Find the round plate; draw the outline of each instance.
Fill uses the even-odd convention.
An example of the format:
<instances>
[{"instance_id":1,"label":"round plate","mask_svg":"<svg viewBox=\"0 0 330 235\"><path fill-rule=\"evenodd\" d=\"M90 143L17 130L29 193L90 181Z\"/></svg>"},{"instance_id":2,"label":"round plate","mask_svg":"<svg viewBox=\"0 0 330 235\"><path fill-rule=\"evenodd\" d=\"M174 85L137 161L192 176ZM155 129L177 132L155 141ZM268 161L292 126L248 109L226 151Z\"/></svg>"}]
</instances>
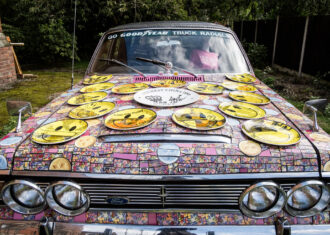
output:
<instances>
[{"instance_id":1,"label":"round plate","mask_svg":"<svg viewBox=\"0 0 330 235\"><path fill-rule=\"evenodd\" d=\"M65 120L61 120L50 123L40 127L36 130L34 132L32 136L32 141L33 141L40 144L54 144L63 143L69 141L78 137L84 133L87 130L88 126L87 122L86 122L82 120L64 119Z\"/></svg>"},{"instance_id":2,"label":"round plate","mask_svg":"<svg viewBox=\"0 0 330 235\"><path fill-rule=\"evenodd\" d=\"M190 84L187 88L190 90L194 91L201 94L220 94L222 93L224 89L221 85L210 83L206 83L202 82L204 83L194 83Z\"/></svg>"},{"instance_id":3,"label":"round plate","mask_svg":"<svg viewBox=\"0 0 330 235\"><path fill-rule=\"evenodd\" d=\"M264 117L267 113L262 109L257 106L251 104L239 102L225 102L223 103L222 103L218 106L221 111L230 116L238 118L247 119L258 119Z\"/></svg>"},{"instance_id":4,"label":"round plate","mask_svg":"<svg viewBox=\"0 0 330 235\"><path fill-rule=\"evenodd\" d=\"M80 89L80 92L84 93L89 92L94 92L108 90L114 86L116 84L112 83L102 83L98 84L95 84L84 87Z\"/></svg>"},{"instance_id":5,"label":"round plate","mask_svg":"<svg viewBox=\"0 0 330 235\"><path fill-rule=\"evenodd\" d=\"M67 101L68 104L73 105L81 105L102 100L105 98L106 98L107 94L106 92L90 92L92 93L87 93L75 96L71 98Z\"/></svg>"},{"instance_id":6,"label":"round plate","mask_svg":"<svg viewBox=\"0 0 330 235\"><path fill-rule=\"evenodd\" d=\"M74 109L69 112L69 117L75 119L90 119L102 116L110 112L115 106L115 104L111 102L92 102L94 103L90 103L83 105L82 105Z\"/></svg>"},{"instance_id":7,"label":"round plate","mask_svg":"<svg viewBox=\"0 0 330 235\"><path fill-rule=\"evenodd\" d=\"M140 108L135 108L133 109L127 109L116 112L109 115L105 120L105 125L109 128L119 130L128 130L141 128L146 126L150 124L154 121L156 120L157 114L152 110Z\"/></svg>"},{"instance_id":8,"label":"round plate","mask_svg":"<svg viewBox=\"0 0 330 235\"><path fill-rule=\"evenodd\" d=\"M243 83L240 83L227 81L225 83L224 81L221 85L227 89L232 90L245 91L249 92L253 92L257 91L257 88L252 85L247 84Z\"/></svg>"},{"instance_id":9,"label":"round plate","mask_svg":"<svg viewBox=\"0 0 330 235\"><path fill-rule=\"evenodd\" d=\"M159 80L153 81L150 85L153 87L172 87L176 88L184 86L187 83L184 81L180 80L166 79L162 79L164 80Z\"/></svg>"},{"instance_id":10,"label":"round plate","mask_svg":"<svg viewBox=\"0 0 330 235\"><path fill-rule=\"evenodd\" d=\"M189 104L196 102L199 98L198 94L194 92L188 90L175 88L153 88L155 89L150 89L144 90L139 92L134 95L134 100L142 104L151 106L160 107L170 107L181 106Z\"/></svg>"},{"instance_id":11,"label":"round plate","mask_svg":"<svg viewBox=\"0 0 330 235\"><path fill-rule=\"evenodd\" d=\"M234 91L229 93L229 97L237 101L239 101L251 104L262 105L270 103L270 99L265 96L249 92L238 91Z\"/></svg>"},{"instance_id":12,"label":"round plate","mask_svg":"<svg viewBox=\"0 0 330 235\"><path fill-rule=\"evenodd\" d=\"M130 84L125 84L117 86L113 88L112 87L112 92L116 94L132 94L137 92L148 88L149 86L147 84L143 83L132 83Z\"/></svg>"},{"instance_id":13,"label":"round plate","mask_svg":"<svg viewBox=\"0 0 330 235\"><path fill-rule=\"evenodd\" d=\"M221 128L226 122L226 120L224 116L223 116L219 113L208 109L200 108L184 108L177 110L172 116L173 121L179 125L190 129L199 130L211 130Z\"/></svg>"},{"instance_id":14,"label":"round plate","mask_svg":"<svg viewBox=\"0 0 330 235\"><path fill-rule=\"evenodd\" d=\"M256 82L256 78L250 74L246 73L242 74L230 75L226 74L225 76L230 80L237 82L248 83L252 83Z\"/></svg>"},{"instance_id":15,"label":"round plate","mask_svg":"<svg viewBox=\"0 0 330 235\"><path fill-rule=\"evenodd\" d=\"M265 119L258 120L249 120L243 123L242 128L243 133L249 137L257 141L268 144L282 146L292 145L298 143L301 137L297 131L291 127L283 123Z\"/></svg>"},{"instance_id":16,"label":"round plate","mask_svg":"<svg viewBox=\"0 0 330 235\"><path fill-rule=\"evenodd\" d=\"M111 79L112 77L112 75L101 76L97 75L93 75L93 76L84 79L83 84L88 85L94 84L101 83L105 82Z\"/></svg>"}]
</instances>

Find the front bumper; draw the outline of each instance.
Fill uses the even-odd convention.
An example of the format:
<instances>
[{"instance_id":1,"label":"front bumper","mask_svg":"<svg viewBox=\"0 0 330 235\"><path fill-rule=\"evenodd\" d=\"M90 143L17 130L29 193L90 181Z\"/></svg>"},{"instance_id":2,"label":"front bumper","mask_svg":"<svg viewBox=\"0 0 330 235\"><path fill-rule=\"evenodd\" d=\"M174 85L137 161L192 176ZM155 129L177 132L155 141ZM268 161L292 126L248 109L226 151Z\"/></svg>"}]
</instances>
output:
<instances>
[{"instance_id":1,"label":"front bumper","mask_svg":"<svg viewBox=\"0 0 330 235\"><path fill-rule=\"evenodd\" d=\"M80 223L46 222L27 221L7 220L0 220L0 234L12 235L23 234L31 234L38 235L36 234L73 235L83 234L88 235L138 235L229 235L244 235L248 234L261 235L290 235L288 234L297 235L314 234L323 235L330 234L330 225L285 225L285 231L280 229L280 226L276 225L241 225L205 226L151 226L129 225L92 224Z\"/></svg>"}]
</instances>

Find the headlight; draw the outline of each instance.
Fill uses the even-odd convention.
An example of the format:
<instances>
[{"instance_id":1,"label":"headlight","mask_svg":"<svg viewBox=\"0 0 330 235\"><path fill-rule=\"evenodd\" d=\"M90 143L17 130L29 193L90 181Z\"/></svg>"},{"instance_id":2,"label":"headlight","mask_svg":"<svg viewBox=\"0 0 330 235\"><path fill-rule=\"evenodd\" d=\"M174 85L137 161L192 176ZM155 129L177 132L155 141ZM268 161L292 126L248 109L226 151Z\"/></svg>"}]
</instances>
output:
<instances>
[{"instance_id":1,"label":"headlight","mask_svg":"<svg viewBox=\"0 0 330 235\"><path fill-rule=\"evenodd\" d=\"M284 192L276 183L272 182L261 182L251 186L242 193L239 200L239 205L241 210L246 216L254 218L263 218L268 217L276 213L282 209L284 205L286 197Z\"/></svg>"},{"instance_id":2,"label":"headlight","mask_svg":"<svg viewBox=\"0 0 330 235\"><path fill-rule=\"evenodd\" d=\"M294 216L303 217L308 216L312 216L318 213L324 209L328 205L330 197L330 192L326 185L320 181L314 180L310 180L299 184L295 186L290 190L288 191L287 195L287 202L285 208L288 213Z\"/></svg>"},{"instance_id":3,"label":"headlight","mask_svg":"<svg viewBox=\"0 0 330 235\"><path fill-rule=\"evenodd\" d=\"M46 201L45 200L43 191L35 184L25 180L14 180L5 185L2 189L2 196L4 203L10 207L14 211L24 214L34 214L38 213L43 210L46 205Z\"/></svg>"},{"instance_id":4,"label":"headlight","mask_svg":"<svg viewBox=\"0 0 330 235\"><path fill-rule=\"evenodd\" d=\"M54 210L61 214L68 216L75 216L83 213L89 208L90 200L88 194L84 192L84 191L79 185L72 182L66 181L60 181L53 184L48 187L46 191L46 199L49 206Z\"/></svg>"}]
</instances>

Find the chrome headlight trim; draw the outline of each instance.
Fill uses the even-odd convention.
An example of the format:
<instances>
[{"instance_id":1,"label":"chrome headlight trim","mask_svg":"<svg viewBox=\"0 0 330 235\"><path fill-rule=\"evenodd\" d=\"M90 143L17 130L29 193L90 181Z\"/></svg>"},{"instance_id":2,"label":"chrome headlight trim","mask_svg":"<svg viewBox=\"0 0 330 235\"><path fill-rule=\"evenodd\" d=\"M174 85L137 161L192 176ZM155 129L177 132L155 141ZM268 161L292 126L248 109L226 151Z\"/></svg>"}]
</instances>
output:
<instances>
[{"instance_id":1,"label":"chrome headlight trim","mask_svg":"<svg viewBox=\"0 0 330 235\"><path fill-rule=\"evenodd\" d=\"M4 185L1 191L2 198L5 204L13 210L19 213L24 214L30 215L32 214L36 214L42 211L46 206L46 202L43 190L41 189L35 184L26 180L13 180ZM30 206L23 203L25 202L20 201L15 194L13 187L17 185L22 185L28 188L34 192L34 196L38 196L41 201L40 203L35 206Z\"/></svg>"},{"instance_id":2,"label":"chrome headlight trim","mask_svg":"<svg viewBox=\"0 0 330 235\"><path fill-rule=\"evenodd\" d=\"M48 204L48 206L57 212L63 215L68 216L74 216L79 215L85 212L89 209L90 204L90 200L89 195L85 192L81 186L73 182L69 181L59 181L47 187L45 194L46 200ZM60 202L55 193L55 187L58 186L68 186L73 188L81 193L81 194L85 199L85 200L84 204L78 207L74 208L69 208L62 204Z\"/></svg>"},{"instance_id":3,"label":"chrome headlight trim","mask_svg":"<svg viewBox=\"0 0 330 235\"><path fill-rule=\"evenodd\" d=\"M273 182L268 182L264 181L266 182L260 182L253 185L252 185L244 191L241 195L239 199L239 207L243 214L249 217L254 218L265 218L270 216L278 212L283 208L286 201L286 195L284 191L280 188L280 186ZM251 192L256 189L262 187L272 187L276 190L277 194L277 198L275 198L274 203L273 201L272 207L264 211L254 211L250 209L245 205L243 201L246 196Z\"/></svg>"},{"instance_id":4,"label":"chrome headlight trim","mask_svg":"<svg viewBox=\"0 0 330 235\"><path fill-rule=\"evenodd\" d=\"M285 209L290 215L300 217L306 217L315 215L320 212L325 208L326 208L328 204L330 201L330 191L328 187L323 182L316 180L309 180L303 182L296 185L287 192L287 199L285 205ZM312 207L306 210L297 210L291 207L288 203L289 198L293 195L293 193L300 189L301 189L306 186L311 186L311 185L315 186L315 185L320 187L322 189L320 199L313 205L310 206Z\"/></svg>"}]
</instances>

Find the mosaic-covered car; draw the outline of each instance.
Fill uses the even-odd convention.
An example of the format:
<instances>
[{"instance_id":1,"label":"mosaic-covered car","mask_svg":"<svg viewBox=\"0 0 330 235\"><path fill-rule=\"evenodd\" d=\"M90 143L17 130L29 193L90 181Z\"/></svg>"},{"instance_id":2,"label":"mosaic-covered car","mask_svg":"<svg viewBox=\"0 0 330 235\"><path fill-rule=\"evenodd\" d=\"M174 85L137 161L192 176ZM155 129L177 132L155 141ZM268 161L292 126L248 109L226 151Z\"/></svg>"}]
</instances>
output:
<instances>
[{"instance_id":1,"label":"mosaic-covered car","mask_svg":"<svg viewBox=\"0 0 330 235\"><path fill-rule=\"evenodd\" d=\"M0 234L16 233L79 234L209 234L291 234L329 234L330 228L329 204L330 162L330 137L311 120L257 78L242 47L233 31L221 25L197 22L156 22L130 24L110 29L101 38L82 81L55 99L21 124L17 130L6 135L0 142L0 171L1 177Z\"/></svg>"}]
</instances>

